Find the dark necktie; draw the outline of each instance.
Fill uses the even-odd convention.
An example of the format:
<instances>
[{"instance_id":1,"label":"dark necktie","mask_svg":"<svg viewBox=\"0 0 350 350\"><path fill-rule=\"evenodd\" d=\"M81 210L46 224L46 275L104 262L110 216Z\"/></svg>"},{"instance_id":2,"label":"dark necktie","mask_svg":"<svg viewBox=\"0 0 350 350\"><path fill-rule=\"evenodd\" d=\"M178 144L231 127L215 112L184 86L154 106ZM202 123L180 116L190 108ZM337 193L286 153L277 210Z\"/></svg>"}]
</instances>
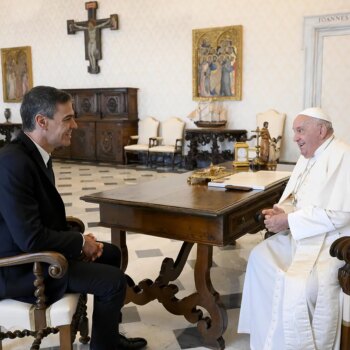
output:
<instances>
[{"instance_id":1,"label":"dark necktie","mask_svg":"<svg viewBox=\"0 0 350 350\"><path fill-rule=\"evenodd\" d=\"M50 179L54 186L55 184L55 178L52 166L52 158L50 157L47 163L47 167L48 173Z\"/></svg>"}]
</instances>

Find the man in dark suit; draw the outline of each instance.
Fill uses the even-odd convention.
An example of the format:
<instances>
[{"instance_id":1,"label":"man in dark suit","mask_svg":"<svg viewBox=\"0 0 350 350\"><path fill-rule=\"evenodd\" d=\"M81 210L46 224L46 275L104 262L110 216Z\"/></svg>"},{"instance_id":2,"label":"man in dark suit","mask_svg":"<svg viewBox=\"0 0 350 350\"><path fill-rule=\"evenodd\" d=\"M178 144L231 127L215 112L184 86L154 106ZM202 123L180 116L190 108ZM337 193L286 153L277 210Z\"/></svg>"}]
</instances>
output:
<instances>
[{"instance_id":1,"label":"man in dark suit","mask_svg":"<svg viewBox=\"0 0 350 350\"><path fill-rule=\"evenodd\" d=\"M69 263L69 268L64 278L57 280L45 275L46 294L50 304L67 292L94 294L94 302L91 341L91 350L143 349L147 343L143 338L127 338L119 334L118 328L120 317L120 310L124 301L126 286L125 276L120 269L121 254L118 248L110 244L96 241L92 233L82 234L71 229L67 223L64 204L54 185L54 176L50 166L51 162L50 155L56 147L70 146L72 130L77 128L70 94L51 87L39 86L29 91L24 97L21 107L22 130L16 139L0 150L0 258L27 252L56 251L64 255ZM0 298L11 298L32 303L34 293L32 266L26 265L0 268Z\"/></svg>"}]
</instances>

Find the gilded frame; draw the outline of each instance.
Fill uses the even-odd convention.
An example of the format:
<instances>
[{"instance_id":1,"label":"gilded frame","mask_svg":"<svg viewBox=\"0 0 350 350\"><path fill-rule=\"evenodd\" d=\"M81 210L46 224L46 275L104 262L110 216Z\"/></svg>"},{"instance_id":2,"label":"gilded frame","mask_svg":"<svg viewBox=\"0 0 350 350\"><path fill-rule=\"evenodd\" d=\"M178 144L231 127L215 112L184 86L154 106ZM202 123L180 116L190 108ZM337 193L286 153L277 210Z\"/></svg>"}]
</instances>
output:
<instances>
[{"instance_id":1,"label":"gilded frame","mask_svg":"<svg viewBox=\"0 0 350 350\"><path fill-rule=\"evenodd\" d=\"M32 66L31 48L29 45L24 47L18 47L1 49L2 82L3 84L3 98L4 102L20 102L26 92L27 92L33 87Z\"/></svg>"},{"instance_id":2,"label":"gilded frame","mask_svg":"<svg viewBox=\"0 0 350 350\"><path fill-rule=\"evenodd\" d=\"M192 30L192 91L193 99L198 101L205 100L241 100L242 90L242 34L243 28L241 25L233 26L199 29Z\"/></svg>"}]
</instances>

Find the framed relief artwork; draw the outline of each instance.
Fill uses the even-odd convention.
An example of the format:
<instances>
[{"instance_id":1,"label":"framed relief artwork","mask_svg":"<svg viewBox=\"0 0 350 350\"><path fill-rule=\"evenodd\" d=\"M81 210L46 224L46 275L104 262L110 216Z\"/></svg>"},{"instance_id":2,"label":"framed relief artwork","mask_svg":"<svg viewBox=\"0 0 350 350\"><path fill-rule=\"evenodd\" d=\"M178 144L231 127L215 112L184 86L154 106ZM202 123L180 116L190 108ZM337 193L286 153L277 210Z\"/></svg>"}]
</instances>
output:
<instances>
[{"instance_id":1,"label":"framed relief artwork","mask_svg":"<svg viewBox=\"0 0 350 350\"><path fill-rule=\"evenodd\" d=\"M22 99L25 93L31 89L33 85L32 72L31 47L27 46L25 47L5 48L1 50L2 77L3 85L3 98L4 102L20 102Z\"/></svg>"},{"instance_id":2,"label":"framed relief artwork","mask_svg":"<svg viewBox=\"0 0 350 350\"><path fill-rule=\"evenodd\" d=\"M193 69L192 78L193 100L199 100L215 99L220 100L241 100L242 84L242 25L234 26L200 29L196 29L192 31L192 63Z\"/></svg>"}]
</instances>

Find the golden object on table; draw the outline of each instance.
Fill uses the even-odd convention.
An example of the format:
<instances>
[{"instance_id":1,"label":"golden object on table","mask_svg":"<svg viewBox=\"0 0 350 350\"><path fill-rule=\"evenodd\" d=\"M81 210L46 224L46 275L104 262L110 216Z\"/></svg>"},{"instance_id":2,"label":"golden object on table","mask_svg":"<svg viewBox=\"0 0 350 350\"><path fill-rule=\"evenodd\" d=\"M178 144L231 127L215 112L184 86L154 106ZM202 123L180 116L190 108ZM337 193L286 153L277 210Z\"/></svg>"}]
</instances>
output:
<instances>
[{"instance_id":1,"label":"golden object on table","mask_svg":"<svg viewBox=\"0 0 350 350\"><path fill-rule=\"evenodd\" d=\"M187 181L190 185L201 183L205 183L225 177L232 175L232 172L227 171L226 167L220 166L214 166L212 163L209 168L202 169L194 171L188 178Z\"/></svg>"},{"instance_id":2,"label":"golden object on table","mask_svg":"<svg viewBox=\"0 0 350 350\"><path fill-rule=\"evenodd\" d=\"M252 159L250 166L252 170L256 171L261 170L265 170L266 168L266 164L267 164L261 156L260 153L261 143L260 145L261 130L263 130L258 127L257 126L256 130L252 130L253 133L256 133L256 136L254 136L254 138L256 137L256 157Z\"/></svg>"},{"instance_id":3,"label":"golden object on table","mask_svg":"<svg viewBox=\"0 0 350 350\"><path fill-rule=\"evenodd\" d=\"M233 166L238 167L248 167L249 165L248 153L249 145L245 142L236 142L234 148L234 157Z\"/></svg>"}]
</instances>

